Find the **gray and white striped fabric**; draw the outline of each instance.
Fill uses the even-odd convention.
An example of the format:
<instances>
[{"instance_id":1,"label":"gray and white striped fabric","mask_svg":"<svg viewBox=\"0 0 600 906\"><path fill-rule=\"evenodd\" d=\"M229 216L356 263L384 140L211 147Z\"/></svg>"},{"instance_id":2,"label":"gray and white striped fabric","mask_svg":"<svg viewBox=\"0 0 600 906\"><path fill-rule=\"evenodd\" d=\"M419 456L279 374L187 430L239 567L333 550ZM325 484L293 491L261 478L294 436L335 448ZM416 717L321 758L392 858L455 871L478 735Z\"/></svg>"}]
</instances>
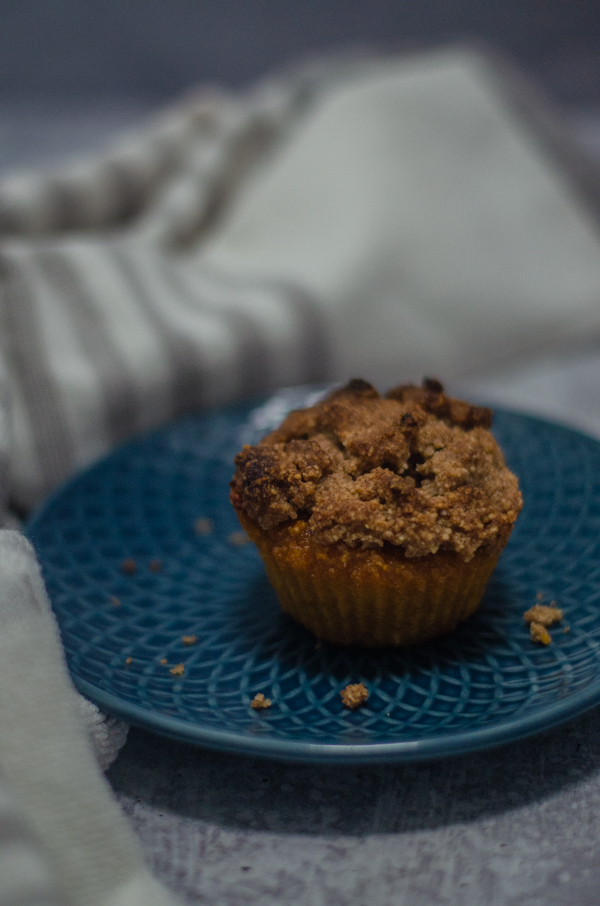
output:
<instances>
[{"instance_id":1,"label":"gray and white striped fabric","mask_svg":"<svg viewBox=\"0 0 600 906\"><path fill-rule=\"evenodd\" d=\"M301 80L294 90L265 88L242 104L225 97L192 99L161 117L146 133L119 145L101 159L45 178L36 175L16 177L0 186L0 311L1 344L0 477L3 497L20 513L28 512L59 481L128 435L197 408L267 391L281 384L327 377L325 332L318 307L308 293L282 281L240 281L213 269L191 277L180 264L188 240L201 234L258 154L264 155L298 107L307 89Z\"/></svg>"}]
</instances>

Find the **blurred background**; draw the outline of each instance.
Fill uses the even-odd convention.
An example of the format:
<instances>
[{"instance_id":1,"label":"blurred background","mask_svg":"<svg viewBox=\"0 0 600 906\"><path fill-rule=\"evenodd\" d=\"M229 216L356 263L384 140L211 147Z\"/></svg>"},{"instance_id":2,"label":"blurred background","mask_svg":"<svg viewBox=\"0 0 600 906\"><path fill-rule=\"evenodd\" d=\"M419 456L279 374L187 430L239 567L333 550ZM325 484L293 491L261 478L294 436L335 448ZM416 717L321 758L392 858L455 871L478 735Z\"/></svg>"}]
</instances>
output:
<instances>
[{"instance_id":1,"label":"blurred background","mask_svg":"<svg viewBox=\"0 0 600 906\"><path fill-rule=\"evenodd\" d=\"M600 6L597 0L120 0L0 0L0 170L49 163L67 153L99 147L107 136L200 82L240 87L289 62L329 51L351 48L399 49L425 47L468 39L486 43L515 61L563 112L578 142L600 160Z\"/></svg>"},{"instance_id":2,"label":"blurred background","mask_svg":"<svg viewBox=\"0 0 600 906\"><path fill-rule=\"evenodd\" d=\"M199 85L223 85L240 90L265 74L322 54L352 50L413 50L466 41L487 46L517 66L558 113L574 145L590 159L592 179L600 182L600 3L596 0L119 0L0 0L0 176L29 167L51 168L66 157L99 150L116 134L141 122L153 112ZM589 349L579 348L481 376L475 386L454 386L455 393L473 394L504 405L536 411L574 424L600 436L600 350L592 337Z\"/></svg>"}]
</instances>

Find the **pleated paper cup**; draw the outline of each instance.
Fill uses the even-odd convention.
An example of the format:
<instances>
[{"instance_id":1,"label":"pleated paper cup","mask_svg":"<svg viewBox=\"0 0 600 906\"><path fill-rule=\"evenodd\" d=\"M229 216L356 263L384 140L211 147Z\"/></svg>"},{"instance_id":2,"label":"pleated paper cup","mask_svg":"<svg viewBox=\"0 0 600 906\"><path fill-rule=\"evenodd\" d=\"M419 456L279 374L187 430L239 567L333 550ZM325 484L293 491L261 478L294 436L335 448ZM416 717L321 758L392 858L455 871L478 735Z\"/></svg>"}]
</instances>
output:
<instances>
[{"instance_id":1,"label":"pleated paper cup","mask_svg":"<svg viewBox=\"0 0 600 906\"><path fill-rule=\"evenodd\" d=\"M382 549L356 549L342 545L325 545L315 542L303 521L292 522L265 531L243 511L237 511L241 524L257 547L283 610L321 639L340 645L361 645L370 647L415 645L451 631L477 609L507 537L498 538L493 550L478 551L468 563L453 552L440 551L420 558L406 558L401 550L388 544Z\"/></svg>"}]
</instances>

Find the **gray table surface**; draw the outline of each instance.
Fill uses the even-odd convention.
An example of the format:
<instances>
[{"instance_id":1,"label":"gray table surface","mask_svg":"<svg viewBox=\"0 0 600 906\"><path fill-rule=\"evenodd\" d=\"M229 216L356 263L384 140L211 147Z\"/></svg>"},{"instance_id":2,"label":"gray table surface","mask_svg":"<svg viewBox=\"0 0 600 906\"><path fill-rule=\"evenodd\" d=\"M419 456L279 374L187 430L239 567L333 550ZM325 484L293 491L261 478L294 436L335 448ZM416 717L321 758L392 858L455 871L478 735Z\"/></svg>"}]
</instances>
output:
<instances>
[{"instance_id":1,"label":"gray table surface","mask_svg":"<svg viewBox=\"0 0 600 906\"><path fill-rule=\"evenodd\" d=\"M183 745L134 729L107 777L136 830L154 873L189 903L209 903L213 906L444 906L455 906L599 906L600 898L600 726L599 708L549 733L496 750L418 765L350 767L292 765L219 753ZM573 424L600 437L600 339L586 346L559 352L467 380L452 389ZM97 103L0 104L0 175L20 165L48 165L68 154L98 148L109 135L147 113L142 101L122 99ZM574 138L600 161L600 111L578 110L569 114Z\"/></svg>"}]
</instances>

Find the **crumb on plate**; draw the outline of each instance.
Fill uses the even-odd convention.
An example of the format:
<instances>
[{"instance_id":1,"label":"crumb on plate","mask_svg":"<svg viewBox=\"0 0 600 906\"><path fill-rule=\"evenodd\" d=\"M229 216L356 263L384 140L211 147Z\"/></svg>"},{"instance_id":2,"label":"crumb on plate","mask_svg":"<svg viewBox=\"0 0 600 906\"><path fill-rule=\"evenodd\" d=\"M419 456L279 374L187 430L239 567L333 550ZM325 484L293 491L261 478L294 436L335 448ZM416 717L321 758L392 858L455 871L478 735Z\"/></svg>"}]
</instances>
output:
<instances>
[{"instance_id":1,"label":"crumb on plate","mask_svg":"<svg viewBox=\"0 0 600 906\"><path fill-rule=\"evenodd\" d=\"M556 603L552 601L550 606L537 604L532 607L524 613L524 619L528 624L536 623L546 627L551 626L561 621L563 617L562 610L553 605Z\"/></svg>"},{"instance_id":2,"label":"crumb on plate","mask_svg":"<svg viewBox=\"0 0 600 906\"><path fill-rule=\"evenodd\" d=\"M116 607L121 606L121 601L115 596L111 596L110 601L112 605Z\"/></svg>"},{"instance_id":3,"label":"crumb on plate","mask_svg":"<svg viewBox=\"0 0 600 906\"><path fill-rule=\"evenodd\" d=\"M198 639L196 635L183 635L181 638L182 644L185 646L191 646L197 643Z\"/></svg>"},{"instance_id":4,"label":"crumb on plate","mask_svg":"<svg viewBox=\"0 0 600 906\"><path fill-rule=\"evenodd\" d=\"M237 531L231 533L228 537L228 542L235 546L241 546L246 544L250 542L250 538L245 531Z\"/></svg>"},{"instance_id":5,"label":"crumb on plate","mask_svg":"<svg viewBox=\"0 0 600 906\"><path fill-rule=\"evenodd\" d=\"M197 518L194 524L194 529L197 535L208 535L212 533L214 528L214 522L209 518Z\"/></svg>"},{"instance_id":6,"label":"crumb on plate","mask_svg":"<svg viewBox=\"0 0 600 906\"><path fill-rule=\"evenodd\" d=\"M340 693L342 700L344 706L352 710L356 709L366 702L369 696L369 692L368 691L363 683L359 683L355 684L348 684Z\"/></svg>"},{"instance_id":7,"label":"crumb on plate","mask_svg":"<svg viewBox=\"0 0 600 906\"><path fill-rule=\"evenodd\" d=\"M166 665L168 663L168 659L166 657L162 657L164 658L161 658L159 663L162 665Z\"/></svg>"},{"instance_id":8,"label":"crumb on plate","mask_svg":"<svg viewBox=\"0 0 600 906\"><path fill-rule=\"evenodd\" d=\"M130 664L132 663L133 658L130 656L125 659L125 663L129 665Z\"/></svg>"},{"instance_id":9,"label":"crumb on plate","mask_svg":"<svg viewBox=\"0 0 600 906\"><path fill-rule=\"evenodd\" d=\"M540 643L544 645L549 645L551 642L551 637L544 625L535 621L530 623L530 636L532 641Z\"/></svg>"},{"instance_id":10,"label":"crumb on plate","mask_svg":"<svg viewBox=\"0 0 600 906\"><path fill-rule=\"evenodd\" d=\"M176 676L181 676L185 673L185 668L183 663L179 663L170 669L171 675Z\"/></svg>"},{"instance_id":11,"label":"crumb on plate","mask_svg":"<svg viewBox=\"0 0 600 906\"><path fill-rule=\"evenodd\" d=\"M121 569L124 574L129 575L133 575L136 571L136 561L132 558L126 558L121 565Z\"/></svg>"},{"instance_id":12,"label":"crumb on plate","mask_svg":"<svg viewBox=\"0 0 600 906\"><path fill-rule=\"evenodd\" d=\"M257 693L251 702L251 707L255 710L260 710L270 708L273 702L268 698L265 697L263 693Z\"/></svg>"},{"instance_id":13,"label":"crumb on plate","mask_svg":"<svg viewBox=\"0 0 600 906\"><path fill-rule=\"evenodd\" d=\"M150 571L154 572L158 572L162 570L163 564L160 559L154 559L149 562L149 567Z\"/></svg>"}]
</instances>

